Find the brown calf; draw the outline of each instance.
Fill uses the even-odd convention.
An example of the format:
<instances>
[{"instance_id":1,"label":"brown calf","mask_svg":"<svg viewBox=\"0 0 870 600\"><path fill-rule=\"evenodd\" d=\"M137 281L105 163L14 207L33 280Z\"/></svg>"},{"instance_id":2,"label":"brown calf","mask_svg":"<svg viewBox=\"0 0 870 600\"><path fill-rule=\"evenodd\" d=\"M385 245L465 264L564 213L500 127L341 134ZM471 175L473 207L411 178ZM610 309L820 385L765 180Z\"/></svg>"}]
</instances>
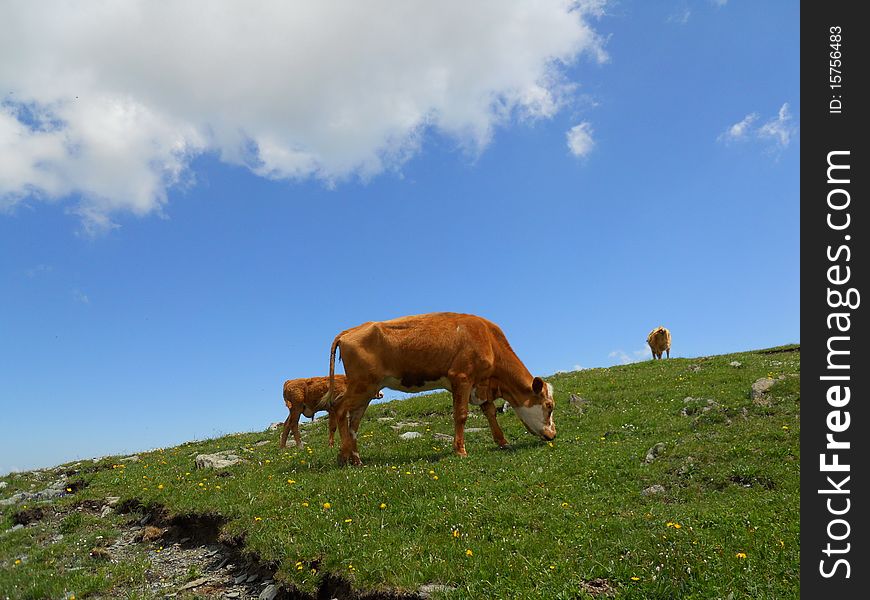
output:
<instances>
[{"instance_id":1,"label":"brown calf","mask_svg":"<svg viewBox=\"0 0 870 600\"><path fill-rule=\"evenodd\" d=\"M301 414L311 419L317 411L328 410L329 446L334 447L334 435L336 428L336 415L324 398L329 390L330 377L319 377L296 379L285 381L283 389L284 400L290 413L284 423L280 441L280 447L285 448L288 434L292 430L296 446L301 448L302 444L298 428L298 424ZM339 397L344 394L346 388L345 377L337 374L334 378L334 386L335 394ZM383 394L377 394L375 398L381 398Z\"/></svg>"}]
</instances>

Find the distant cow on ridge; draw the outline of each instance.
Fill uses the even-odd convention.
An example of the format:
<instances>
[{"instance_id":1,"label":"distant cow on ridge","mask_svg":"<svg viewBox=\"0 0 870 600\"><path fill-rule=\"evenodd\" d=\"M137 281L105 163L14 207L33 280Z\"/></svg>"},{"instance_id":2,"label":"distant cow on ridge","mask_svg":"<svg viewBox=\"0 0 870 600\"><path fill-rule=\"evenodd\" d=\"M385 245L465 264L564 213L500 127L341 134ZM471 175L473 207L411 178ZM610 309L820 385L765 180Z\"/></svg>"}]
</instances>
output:
<instances>
[{"instance_id":1,"label":"distant cow on ridge","mask_svg":"<svg viewBox=\"0 0 870 600\"><path fill-rule=\"evenodd\" d=\"M385 387L407 392L445 389L452 392L455 434L453 446L456 453L465 457L464 431L469 402L480 406L489 423L494 440L501 447L508 445L496 419L495 399L502 398L510 404L529 432L546 440L552 440L557 433L552 418L554 403L552 386L538 377L533 377L514 352L500 328L492 322L474 315L451 313L431 313L378 322L369 322L342 332L335 337L330 351L330 377L334 378L336 352L339 347L346 374L346 390L343 397L338 399L330 387L330 402L334 403L341 439L340 464L361 464L357 448L357 434L360 422L372 396Z\"/></svg>"},{"instance_id":2,"label":"distant cow on ridge","mask_svg":"<svg viewBox=\"0 0 870 600\"><path fill-rule=\"evenodd\" d=\"M653 360L662 358L662 353L665 352L668 358L671 345L671 335L668 329L662 326L659 326L651 331L647 337L647 341L653 354Z\"/></svg>"}]
</instances>

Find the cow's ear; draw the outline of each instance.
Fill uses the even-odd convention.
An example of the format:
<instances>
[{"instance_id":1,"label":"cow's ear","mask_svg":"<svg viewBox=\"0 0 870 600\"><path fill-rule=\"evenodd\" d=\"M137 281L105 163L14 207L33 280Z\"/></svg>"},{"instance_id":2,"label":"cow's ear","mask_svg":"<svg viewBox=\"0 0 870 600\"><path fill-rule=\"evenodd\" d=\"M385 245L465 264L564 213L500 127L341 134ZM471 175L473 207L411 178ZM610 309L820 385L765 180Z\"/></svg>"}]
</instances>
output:
<instances>
[{"instance_id":1,"label":"cow's ear","mask_svg":"<svg viewBox=\"0 0 870 600\"><path fill-rule=\"evenodd\" d=\"M540 394L544 386L544 381L539 377L534 377L532 384L532 391L536 394Z\"/></svg>"}]
</instances>

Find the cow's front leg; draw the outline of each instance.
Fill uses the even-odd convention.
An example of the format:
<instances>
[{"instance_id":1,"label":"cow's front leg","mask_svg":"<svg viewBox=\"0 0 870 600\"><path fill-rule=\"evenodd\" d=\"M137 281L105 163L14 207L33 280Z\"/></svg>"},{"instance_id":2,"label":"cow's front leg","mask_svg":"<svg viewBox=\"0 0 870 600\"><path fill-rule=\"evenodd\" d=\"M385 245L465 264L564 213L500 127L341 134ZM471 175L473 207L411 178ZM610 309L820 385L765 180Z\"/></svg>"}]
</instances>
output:
<instances>
[{"instance_id":1,"label":"cow's front leg","mask_svg":"<svg viewBox=\"0 0 870 600\"><path fill-rule=\"evenodd\" d=\"M467 456L464 441L464 429L468 414L468 409L469 401L472 390L472 386L465 378L451 381L453 401L454 425L455 431L453 447L456 454L463 457Z\"/></svg>"},{"instance_id":2,"label":"cow's front leg","mask_svg":"<svg viewBox=\"0 0 870 600\"><path fill-rule=\"evenodd\" d=\"M492 401L486 401L481 405L481 409L488 420L492 435L495 442L502 448L506 447L508 444L498 423L496 416L496 407Z\"/></svg>"}]
</instances>

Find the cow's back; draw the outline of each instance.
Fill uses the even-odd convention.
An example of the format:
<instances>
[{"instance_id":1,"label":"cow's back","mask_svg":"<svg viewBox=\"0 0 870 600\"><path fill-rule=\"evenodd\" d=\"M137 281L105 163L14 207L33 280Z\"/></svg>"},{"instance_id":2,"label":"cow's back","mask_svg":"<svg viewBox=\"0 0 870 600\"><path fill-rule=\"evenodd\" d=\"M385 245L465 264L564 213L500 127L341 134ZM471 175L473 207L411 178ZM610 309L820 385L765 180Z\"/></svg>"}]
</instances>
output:
<instances>
[{"instance_id":1,"label":"cow's back","mask_svg":"<svg viewBox=\"0 0 870 600\"><path fill-rule=\"evenodd\" d=\"M365 370L405 380L406 387L415 387L415 383L435 380L443 377L459 356L463 360L481 363L492 362L493 329L498 327L479 316L456 313L433 313L433 314L409 316L386 321L366 323L341 335L341 355L347 374L352 376L354 370Z\"/></svg>"}]
</instances>

